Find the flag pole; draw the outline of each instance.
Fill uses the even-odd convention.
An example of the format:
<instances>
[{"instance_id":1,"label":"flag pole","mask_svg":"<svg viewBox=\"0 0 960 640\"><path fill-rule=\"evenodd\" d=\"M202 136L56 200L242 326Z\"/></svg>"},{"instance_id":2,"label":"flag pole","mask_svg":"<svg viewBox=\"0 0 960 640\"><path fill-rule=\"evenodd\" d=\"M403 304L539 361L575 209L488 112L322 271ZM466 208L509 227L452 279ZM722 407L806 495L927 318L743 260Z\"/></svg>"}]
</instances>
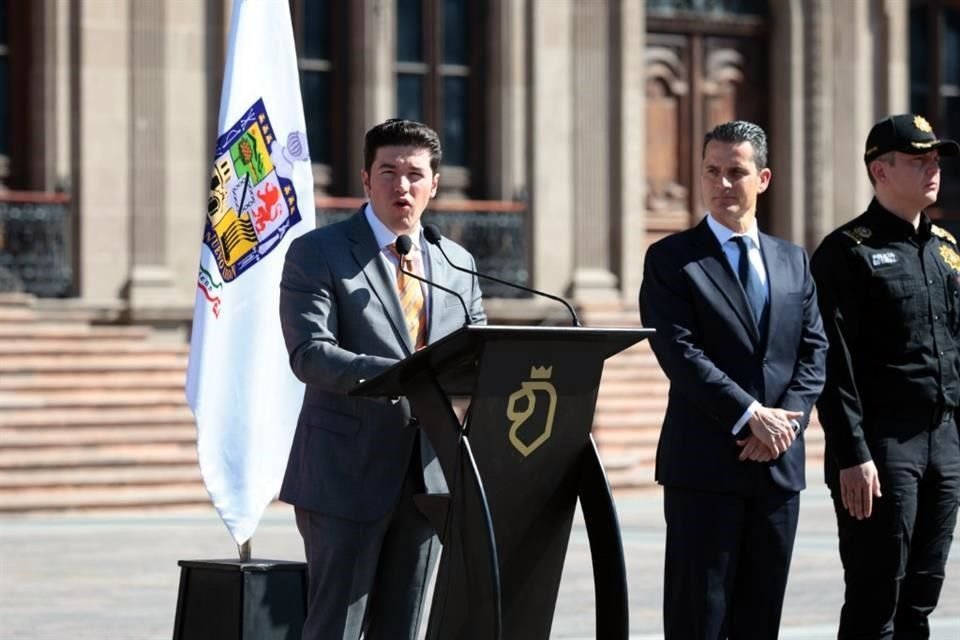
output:
<instances>
[{"instance_id":1,"label":"flag pole","mask_svg":"<svg viewBox=\"0 0 960 640\"><path fill-rule=\"evenodd\" d=\"M251 544L252 538L251 538L246 541L238 546L239 557L240 561L244 563L249 562L251 558L252 546Z\"/></svg>"}]
</instances>

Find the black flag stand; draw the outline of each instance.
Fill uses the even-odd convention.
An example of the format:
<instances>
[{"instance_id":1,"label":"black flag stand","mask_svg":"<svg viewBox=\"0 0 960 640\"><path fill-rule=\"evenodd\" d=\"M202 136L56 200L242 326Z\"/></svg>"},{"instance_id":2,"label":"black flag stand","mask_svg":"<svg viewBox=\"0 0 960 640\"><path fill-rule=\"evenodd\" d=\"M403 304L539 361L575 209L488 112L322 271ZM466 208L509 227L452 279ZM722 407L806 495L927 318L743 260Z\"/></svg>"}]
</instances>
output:
<instances>
[{"instance_id":1,"label":"black flag stand","mask_svg":"<svg viewBox=\"0 0 960 640\"><path fill-rule=\"evenodd\" d=\"M300 640L306 615L307 576L306 564L302 562L252 559L252 539L238 545L239 560L183 560L178 562L181 573L173 636L173 640L209 640L219 638L242 640Z\"/></svg>"},{"instance_id":2,"label":"black flag stand","mask_svg":"<svg viewBox=\"0 0 960 640\"><path fill-rule=\"evenodd\" d=\"M233 640L300 640L306 613L307 574L305 563L271 560L182 560L177 563L182 567L173 636L173 640L207 640L223 638Z\"/></svg>"}]
</instances>

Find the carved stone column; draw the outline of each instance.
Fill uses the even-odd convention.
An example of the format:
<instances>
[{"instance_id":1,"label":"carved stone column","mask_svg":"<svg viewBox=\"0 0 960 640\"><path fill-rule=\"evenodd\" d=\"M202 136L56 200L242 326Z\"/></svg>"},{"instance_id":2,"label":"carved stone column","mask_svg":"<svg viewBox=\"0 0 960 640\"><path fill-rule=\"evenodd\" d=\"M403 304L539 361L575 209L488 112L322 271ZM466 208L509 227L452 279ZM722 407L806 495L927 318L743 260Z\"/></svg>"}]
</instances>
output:
<instances>
[{"instance_id":1,"label":"carved stone column","mask_svg":"<svg viewBox=\"0 0 960 640\"><path fill-rule=\"evenodd\" d=\"M612 133L610 114L610 23L606 0L578 0L573 7L573 132L574 239L574 269L571 293L578 298L615 295L617 280L611 270L610 138Z\"/></svg>"},{"instance_id":2,"label":"carved stone column","mask_svg":"<svg viewBox=\"0 0 960 640\"><path fill-rule=\"evenodd\" d=\"M633 306L637 305L638 293L642 278L643 260L646 243L646 181L640 178L646 175L645 156L646 140L645 115L645 3L632 0L617 0L612 3L610 15L612 51L615 55L611 65L613 84L611 112L613 120L610 139L612 164L611 221L614 229L613 238L614 258L619 274L619 291L623 300Z\"/></svg>"},{"instance_id":3,"label":"carved stone column","mask_svg":"<svg viewBox=\"0 0 960 640\"><path fill-rule=\"evenodd\" d=\"M877 96L877 114L891 114L907 112L909 108L909 0L883 0L878 6L873 4L877 14L872 20L878 25L877 32L878 43L876 60L877 70L874 75L878 87Z\"/></svg>"},{"instance_id":4,"label":"carved stone column","mask_svg":"<svg viewBox=\"0 0 960 640\"><path fill-rule=\"evenodd\" d=\"M804 245L814 247L833 227L834 184L833 179L833 113L835 106L833 99L834 78L833 67L835 61L833 49L833 2L829 0L809 0L805 5L807 12L805 23L804 44L806 64L804 71L804 80L806 100L805 117L807 140L804 167L806 190L804 196L809 223L806 227Z\"/></svg>"},{"instance_id":5,"label":"carved stone column","mask_svg":"<svg viewBox=\"0 0 960 640\"><path fill-rule=\"evenodd\" d=\"M525 137L527 106L527 71L524 44L527 38L524 3L511 0L492 0L490 4L489 25L489 37L486 45L489 73L487 104L490 125L487 138L487 192L492 199L505 200L523 200L527 198L526 152Z\"/></svg>"},{"instance_id":6,"label":"carved stone column","mask_svg":"<svg viewBox=\"0 0 960 640\"><path fill-rule=\"evenodd\" d=\"M808 239L806 230L811 222L806 215L804 182L806 149L805 110L805 48L804 13L802 0L789 0L771 5L773 34L771 40L779 44L770 48L772 73L771 78L771 128L769 141L770 163L773 174L773 206L768 209L771 213L770 223L773 234L801 245L806 244ZM810 210L810 217L816 217L820 213Z\"/></svg>"},{"instance_id":7,"label":"carved stone column","mask_svg":"<svg viewBox=\"0 0 960 640\"><path fill-rule=\"evenodd\" d=\"M881 39L875 34L876 26L871 17L872 0L849 0L844 2L831 2L828 9L832 14L831 24L834 35L828 65L833 76L832 87L835 107L829 113L833 127L833 134L829 141L828 153L834 162L830 178L834 181L833 189L832 218L827 228L817 230L822 234L862 213L873 195L863 160L865 141L869 130L875 120L877 81L887 71L883 61L874 57Z\"/></svg>"},{"instance_id":8,"label":"carved stone column","mask_svg":"<svg viewBox=\"0 0 960 640\"><path fill-rule=\"evenodd\" d=\"M130 5L131 80L130 84L131 126L129 150L130 189L129 214L132 219L131 267L128 296L131 311L136 317L141 310L151 315L153 310L166 308L171 302L172 274L167 263L167 234L166 213L167 163L177 158L171 147L177 138L164 128L165 102L165 46L164 35L166 2L135 2Z\"/></svg>"},{"instance_id":9,"label":"carved stone column","mask_svg":"<svg viewBox=\"0 0 960 640\"><path fill-rule=\"evenodd\" d=\"M76 19L71 25L71 37L77 43L72 58L84 62L74 73L70 87L74 109L70 125L75 208L80 219L77 241L79 293L90 304L115 305L131 275L132 196L130 171L121 169L129 166L126 159L136 147L133 143L130 101L131 57L131 23L129 2L113 1L76 3L74 12Z\"/></svg>"},{"instance_id":10,"label":"carved stone column","mask_svg":"<svg viewBox=\"0 0 960 640\"><path fill-rule=\"evenodd\" d=\"M168 240L165 253L167 265L172 274L177 301L171 305L168 314L191 318L197 291L196 284L202 233L207 216L205 204L209 195L209 178L216 138L226 37L223 30L224 18L223 7L218 3L185 3L178 0L164 0L166 4L164 35L164 131L177 133L176 145L169 145L170 152L164 173L164 224ZM213 76L219 82L214 90L209 86ZM205 55L196 55L203 50Z\"/></svg>"},{"instance_id":11,"label":"carved stone column","mask_svg":"<svg viewBox=\"0 0 960 640\"><path fill-rule=\"evenodd\" d=\"M71 185L69 177L69 115L71 107L69 89L70 66L69 7L64 3L53 0L44 0L22 5L17 10L29 15L26 24L29 31L23 35L28 51L24 57L26 68L10 71L25 74L28 110L23 119L24 132L11 132L23 145L23 150L14 161L22 163L17 172L20 179L18 188L46 191L69 190Z\"/></svg>"},{"instance_id":12,"label":"carved stone column","mask_svg":"<svg viewBox=\"0 0 960 640\"><path fill-rule=\"evenodd\" d=\"M363 197L360 174L363 167L362 142L366 131L376 124L396 115L395 89L396 85L395 65L396 33L395 0L360 0L349 4L349 62L350 68L348 93L351 105L359 106L349 114L349 137L350 150L347 156L347 185L350 195Z\"/></svg>"},{"instance_id":13,"label":"carved stone column","mask_svg":"<svg viewBox=\"0 0 960 640\"><path fill-rule=\"evenodd\" d=\"M530 66L529 111L525 142L528 150L533 256L533 285L549 291L561 292L569 286L573 266L574 226L574 182L579 179L575 173L570 142L574 135L574 111L571 98L575 91L572 69L574 62L572 43L574 0L530 0L528 6L530 24L526 47Z\"/></svg>"}]
</instances>

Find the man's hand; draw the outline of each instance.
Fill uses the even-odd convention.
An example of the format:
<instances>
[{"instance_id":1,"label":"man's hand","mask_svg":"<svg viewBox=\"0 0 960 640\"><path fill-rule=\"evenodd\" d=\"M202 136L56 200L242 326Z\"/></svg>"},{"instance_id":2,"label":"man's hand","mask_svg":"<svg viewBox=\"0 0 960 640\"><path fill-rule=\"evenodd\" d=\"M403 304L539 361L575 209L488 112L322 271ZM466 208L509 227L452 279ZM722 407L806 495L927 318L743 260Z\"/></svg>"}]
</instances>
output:
<instances>
[{"instance_id":1,"label":"man's hand","mask_svg":"<svg viewBox=\"0 0 960 640\"><path fill-rule=\"evenodd\" d=\"M802 418L804 412L792 411L777 408L759 407L748 421L751 432L758 440L772 452L776 459L788 449L795 439L796 435L791 424L791 420L798 420Z\"/></svg>"},{"instance_id":2,"label":"man's hand","mask_svg":"<svg viewBox=\"0 0 960 640\"><path fill-rule=\"evenodd\" d=\"M861 464L841 469L839 475L842 504L853 518L862 520L871 516L874 497L878 498L882 496L878 473L873 460Z\"/></svg>"},{"instance_id":3,"label":"man's hand","mask_svg":"<svg viewBox=\"0 0 960 640\"><path fill-rule=\"evenodd\" d=\"M759 439L752 435L742 440L737 440L737 445L743 448L738 456L738 460L743 461L765 462L773 460L777 457L770 449L761 443Z\"/></svg>"}]
</instances>

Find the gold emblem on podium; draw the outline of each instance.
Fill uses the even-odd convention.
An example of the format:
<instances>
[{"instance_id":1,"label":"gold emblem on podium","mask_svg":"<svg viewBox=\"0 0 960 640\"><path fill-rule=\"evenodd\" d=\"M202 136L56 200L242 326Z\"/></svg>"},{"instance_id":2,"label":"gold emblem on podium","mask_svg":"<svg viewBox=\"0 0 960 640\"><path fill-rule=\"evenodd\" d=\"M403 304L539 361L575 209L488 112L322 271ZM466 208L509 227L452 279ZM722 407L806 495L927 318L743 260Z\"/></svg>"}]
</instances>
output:
<instances>
[{"instance_id":1,"label":"gold emblem on podium","mask_svg":"<svg viewBox=\"0 0 960 640\"><path fill-rule=\"evenodd\" d=\"M510 395L506 415L511 422L511 427L509 431L509 439L511 443L524 457L528 456L550 438L555 414L557 398L555 387L549 380L552 374L552 367L532 367L530 373L530 379L521 383L521 388ZM528 443L523 441L518 434L519 429L534 415L537 406L538 398L542 398L544 393L548 402L547 413L545 423L538 436ZM525 407L518 410L518 405L525 402Z\"/></svg>"}]
</instances>

